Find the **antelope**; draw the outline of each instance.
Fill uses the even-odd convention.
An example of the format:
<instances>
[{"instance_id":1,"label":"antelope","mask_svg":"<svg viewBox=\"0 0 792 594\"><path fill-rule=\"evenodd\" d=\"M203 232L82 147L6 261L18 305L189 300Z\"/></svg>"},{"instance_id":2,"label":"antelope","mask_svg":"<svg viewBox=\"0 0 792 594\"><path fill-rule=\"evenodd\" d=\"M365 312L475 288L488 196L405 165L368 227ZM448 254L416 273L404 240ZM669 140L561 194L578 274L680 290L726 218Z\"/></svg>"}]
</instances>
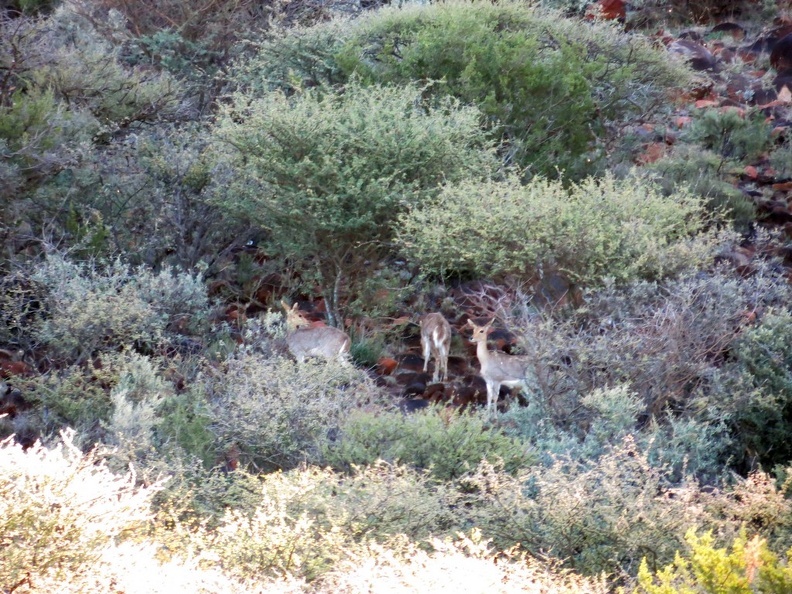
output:
<instances>
[{"instance_id":1,"label":"antelope","mask_svg":"<svg viewBox=\"0 0 792 594\"><path fill-rule=\"evenodd\" d=\"M477 349L476 353L480 364L480 373L486 384L487 390L487 412L493 412L498 398L501 385L509 387L526 387L528 379L534 376L529 370L530 362L527 357L511 355L496 351L489 351L487 344L487 337L494 319L483 326L479 326L469 319L468 323L473 329L471 341L477 343Z\"/></svg>"},{"instance_id":2,"label":"antelope","mask_svg":"<svg viewBox=\"0 0 792 594\"><path fill-rule=\"evenodd\" d=\"M441 313L428 313L420 320L421 334L421 342L423 351L424 363L423 371L427 372L428 365L430 357L434 357L435 361L432 381L436 383L440 381L445 382L447 378L447 368L451 337L451 326Z\"/></svg>"},{"instance_id":3,"label":"antelope","mask_svg":"<svg viewBox=\"0 0 792 594\"><path fill-rule=\"evenodd\" d=\"M287 331L286 340L287 346L298 362L302 363L308 356L315 356L330 360L336 358L342 363L348 363L347 356L351 342L350 337L344 332L336 328L325 326L312 327L310 321L298 310L296 302L291 308L284 301L280 302L286 312L286 327Z\"/></svg>"}]
</instances>

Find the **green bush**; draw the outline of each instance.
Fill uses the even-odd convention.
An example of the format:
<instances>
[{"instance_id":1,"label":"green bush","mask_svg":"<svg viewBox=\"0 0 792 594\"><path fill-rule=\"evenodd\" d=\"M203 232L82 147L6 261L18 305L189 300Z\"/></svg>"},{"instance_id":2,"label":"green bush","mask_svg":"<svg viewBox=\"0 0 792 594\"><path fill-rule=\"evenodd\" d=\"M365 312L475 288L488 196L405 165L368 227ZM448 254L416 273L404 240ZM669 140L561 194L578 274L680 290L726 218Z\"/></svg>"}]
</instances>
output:
<instances>
[{"instance_id":1,"label":"green bush","mask_svg":"<svg viewBox=\"0 0 792 594\"><path fill-rule=\"evenodd\" d=\"M243 351L227 361L224 372L214 374L206 379L207 394L212 406L212 429L222 450L235 446L239 449L241 465L263 471L294 467L305 461L316 460L321 444L337 432L342 423L358 406L376 399L374 389L363 372L341 363L310 360L302 365L281 357L267 358Z\"/></svg>"},{"instance_id":2,"label":"green bush","mask_svg":"<svg viewBox=\"0 0 792 594\"><path fill-rule=\"evenodd\" d=\"M386 9L362 19L337 58L346 70L373 82L402 83L413 80L441 80L436 90L475 104L503 128L506 160L537 175L554 176L563 171L570 180L582 178L602 155L603 144L618 126L610 127L652 110L662 103L669 87L683 84L689 75L640 38L627 36L609 23L587 22L564 17L560 12L518 2L451 2Z\"/></svg>"},{"instance_id":3,"label":"green bush","mask_svg":"<svg viewBox=\"0 0 792 594\"><path fill-rule=\"evenodd\" d=\"M334 87L344 84L348 79L335 57L352 32L356 22L341 17L309 27L299 27L280 29L272 32L271 36L257 44L254 52L239 59L230 70L229 77L244 92L254 97L266 96L269 92L279 90L291 95L298 90L323 86Z\"/></svg>"},{"instance_id":4,"label":"green bush","mask_svg":"<svg viewBox=\"0 0 792 594\"><path fill-rule=\"evenodd\" d=\"M672 154L647 166L653 177L666 193L670 195L685 188L695 195L701 196L706 200L707 208L716 215L720 212L740 226L744 226L755 219L756 211L754 203L740 190L729 182L730 164L714 153L695 145L684 145L676 148Z\"/></svg>"},{"instance_id":5,"label":"green bush","mask_svg":"<svg viewBox=\"0 0 792 594\"><path fill-rule=\"evenodd\" d=\"M99 435L101 423L110 421L113 410L113 403L108 391L96 381L92 374L81 366L70 366L65 369L34 377L24 381L21 385L26 398L36 406L34 417L31 421L43 435L51 435L64 428L70 427L76 430L80 445L92 445Z\"/></svg>"},{"instance_id":6,"label":"green bush","mask_svg":"<svg viewBox=\"0 0 792 594\"><path fill-rule=\"evenodd\" d=\"M772 142L770 125L766 123L764 114L760 111L741 115L737 109L721 110L711 108L702 111L699 116L694 119L692 124L684 136L686 140L700 145L726 158L751 162L759 157L761 153L767 150Z\"/></svg>"},{"instance_id":7,"label":"green bush","mask_svg":"<svg viewBox=\"0 0 792 594\"><path fill-rule=\"evenodd\" d=\"M329 471L315 468L267 475L263 482L263 501L251 515L229 509L211 546L220 553L225 568L230 572L241 576L297 574L312 580L327 572L338 562L364 549L366 540L376 537L383 542L402 533L430 534L433 527L447 523L454 518L421 476L406 469L380 464L374 467L360 470L353 476L341 478Z\"/></svg>"},{"instance_id":8,"label":"green bush","mask_svg":"<svg viewBox=\"0 0 792 594\"><path fill-rule=\"evenodd\" d=\"M429 471L436 480L446 481L458 478L475 467L483 460L500 461L508 471L512 472L533 462L533 455L515 439L507 437L496 429L487 427L484 419L471 415L443 415L440 409L432 409L407 416L399 412L359 413L352 415L340 426L338 436L332 441L327 442L324 448L323 462L340 469L349 470L351 466L371 464L380 459Z\"/></svg>"},{"instance_id":9,"label":"green bush","mask_svg":"<svg viewBox=\"0 0 792 594\"><path fill-rule=\"evenodd\" d=\"M272 253L306 266L321 288L333 324L337 324L340 287L353 285L384 252L397 215L409 205L418 204L436 194L438 184L470 176L486 176L495 165L490 143L479 127L480 111L451 99L423 103L418 87L363 87L352 81L341 94L313 89L289 98L278 91L258 100L239 94L220 117L216 133L218 140L232 148L227 194L218 199L222 207L269 230L267 247Z\"/></svg>"},{"instance_id":10,"label":"green bush","mask_svg":"<svg viewBox=\"0 0 792 594\"><path fill-rule=\"evenodd\" d=\"M602 285L606 276L623 283L643 278L658 278L699 264L709 257L709 236L700 234L707 219L702 200L685 193L664 198L653 185L634 179L620 180L607 177L600 180L589 178L567 189L561 182L536 178L523 186L515 177L502 181L468 181L447 185L436 199L412 209L400 218L399 237L404 253L430 273L471 273L479 277L501 278L507 274L529 279L544 271L557 270L583 285Z\"/></svg>"},{"instance_id":11,"label":"green bush","mask_svg":"<svg viewBox=\"0 0 792 594\"><path fill-rule=\"evenodd\" d=\"M694 529L690 529L685 538L690 550L685 557L678 553L673 563L655 572L650 571L644 559L641 565L636 592L648 594L718 594L727 592L731 594L751 594L759 592L769 594L781 594L792 590L792 548L783 560L769 550L764 540L757 536L749 539L744 532L731 543L731 550L716 547L712 534L708 532L699 537Z\"/></svg>"},{"instance_id":12,"label":"green bush","mask_svg":"<svg viewBox=\"0 0 792 594\"><path fill-rule=\"evenodd\" d=\"M206 467L210 467L217 462L218 454L216 450L214 435L210 428L212 417L208 400L200 384L192 384L190 389L181 394L166 394L158 404L156 424L154 428L154 441L158 450L176 449L183 452L188 456L193 456L200 460Z\"/></svg>"},{"instance_id":13,"label":"green bush","mask_svg":"<svg viewBox=\"0 0 792 594\"><path fill-rule=\"evenodd\" d=\"M743 447L746 454L766 468L772 468L778 464L788 464L792 459L792 444L788 438L792 429L792 336L792 316L786 310L769 311L758 326L747 329L735 343L733 351L734 363L740 376L732 382L729 400L720 405L734 427L735 439ZM728 381L724 388L729 390Z\"/></svg>"}]
</instances>

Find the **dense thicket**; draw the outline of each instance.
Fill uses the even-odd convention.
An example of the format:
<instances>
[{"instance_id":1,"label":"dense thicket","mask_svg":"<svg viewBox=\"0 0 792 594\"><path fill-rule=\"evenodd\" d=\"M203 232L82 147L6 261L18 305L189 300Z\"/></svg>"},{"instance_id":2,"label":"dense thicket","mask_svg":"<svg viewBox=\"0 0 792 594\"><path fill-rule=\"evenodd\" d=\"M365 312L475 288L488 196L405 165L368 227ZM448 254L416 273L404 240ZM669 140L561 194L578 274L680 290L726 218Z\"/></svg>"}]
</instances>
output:
<instances>
[{"instance_id":1,"label":"dense thicket","mask_svg":"<svg viewBox=\"0 0 792 594\"><path fill-rule=\"evenodd\" d=\"M580 17L582 2L445 2L376 8L375 3L211 1L164 2L71 0L22 3L0 19L0 438L0 507L0 591L17 592L369 592L518 592L533 587L556 592L789 592L792 527L792 325L787 236L758 224L752 196L734 184L759 159L781 174L792 172L792 150L759 111L699 109L677 136L664 132L692 73L639 30ZM516 338L511 348L529 357L536 382L493 415L456 407L479 380L477 370L449 381L448 401L408 413L397 379L383 371L391 356L409 366L410 317L439 309L455 323L451 354L468 364L472 359L457 329L470 317L494 317ZM278 303L296 299L352 334L354 364L291 360ZM660 14L700 18L726 9L723 2L634 3L650 22ZM661 157L643 168L645 148L664 138Z\"/></svg>"}]
</instances>

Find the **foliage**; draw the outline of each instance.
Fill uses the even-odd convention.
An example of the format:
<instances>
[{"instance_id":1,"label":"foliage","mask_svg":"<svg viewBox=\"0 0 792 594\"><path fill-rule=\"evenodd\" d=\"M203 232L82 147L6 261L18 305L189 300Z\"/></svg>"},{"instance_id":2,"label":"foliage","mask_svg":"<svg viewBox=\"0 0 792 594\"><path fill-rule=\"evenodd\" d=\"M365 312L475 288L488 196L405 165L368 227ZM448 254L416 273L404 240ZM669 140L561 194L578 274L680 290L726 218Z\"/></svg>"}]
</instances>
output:
<instances>
[{"instance_id":1,"label":"foliage","mask_svg":"<svg viewBox=\"0 0 792 594\"><path fill-rule=\"evenodd\" d=\"M737 440L749 455L764 466L770 468L777 464L785 464L792 460L792 446L789 442L789 433L792 429L792 376L789 371L792 366L792 316L785 310L775 311L770 310L757 326L746 330L734 346L733 355L741 376L731 381L732 397L723 409L732 411L731 420L735 427Z\"/></svg>"},{"instance_id":2,"label":"foliage","mask_svg":"<svg viewBox=\"0 0 792 594\"><path fill-rule=\"evenodd\" d=\"M400 219L399 237L404 252L428 271L439 273L472 273L479 277L501 277L512 274L527 280L545 271L559 270L584 286L602 285L606 276L623 283L643 278L659 278L706 261L710 237L700 234L706 218L701 199L682 192L670 197L663 197L654 186L632 179L619 181L609 176L599 180L589 178L567 189L561 182L535 178L523 186L515 177L502 181L468 181L446 186L437 199L412 209Z\"/></svg>"},{"instance_id":3,"label":"foliage","mask_svg":"<svg viewBox=\"0 0 792 594\"><path fill-rule=\"evenodd\" d=\"M99 352L119 350L127 345L134 345L138 348L152 350L163 341L174 339L181 329L188 330L192 324L200 329L208 314L208 301L205 288L200 276L168 269L155 273L143 267L134 269L118 260L101 267L96 261L83 264L74 263L56 253L51 255L32 272L31 280L47 288L46 305L48 316L42 320L35 332L41 342L47 345L52 356L80 363Z\"/></svg>"},{"instance_id":4,"label":"foliage","mask_svg":"<svg viewBox=\"0 0 792 594\"><path fill-rule=\"evenodd\" d=\"M72 427L78 431L77 438L91 442L95 441L99 423L110 419L113 409L113 404L108 392L94 380L90 373L79 366L70 366L62 370L35 377L25 381L21 384L28 399L38 407L37 428L45 434L52 434L66 427Z\"/></svg>"},{"instance_id":5,"label":"foliage","mask_svg":"<svg viewBox=\"0 0 792 594\"><path fill-rule=\"evenodd\" d=\"M689 141L696 143L726 158L751 162L755 160L761 153L769 148L771 144L771 126L765 122L765 115L760 111L743 115L733 109L726 110L706 109L701 112L700 116L694 119L685 137Z\"/></svg>"},{"instance_id":6,"label":"foliage","mask_svg":"<svg viewBox=\"0 0 792 594\"><path fill-rule=\"evenodd\" d=\"M738 537L741 530L747 527L758 536L765 540L771 550L778 553L786 550L789 545L792 532L792 502L788 496L789 488L792 484L788 478L781 484L779 480L762 471L752 471L747 477L733 476L729 478L728 484L719 489L712 489L702 494L702 502L715 519L719 539L732 539Z\"/></svg>"},{"instance_id":7,"label":"foliage","mask_svg":"<svg viewBox=\"0 0 792 594\"><path fill-rule=\"evenodd\" d=\"M683 145L675 148L672 154L648 166L649 173L669 196L685 187L695 195L702 196L706 201L707 209L717 215L721 212L741 227L755 219L756 211L754 204L746 195L727 180L730 168L726 160L711 151L703 149L698 145Z\"/></svg>"},{"instance_id":8,"label":"foliage","mask_svg":"<svg viewBox=\"0 0 792 594\"><path fill-rule=\"evenodd\" d=\"M492 538L498 547L505 548L520 543L528 552L552 551L554 556L564 560L577 571L589 575L606 572L619 579L636 571L641 558L650 554L652 560L660 563L670 561L682 541L684 531L689 524L705 520L708 514L696 503L697 489L692 485L673 486L666 468L656 468L649 461L646 453L637 448L633 440L628 437L596 461L576 461L560 456L549 466L534 466L514 478L485 463L463 480L471 492L466 514L471 522Z\"/></svg>"},{"instance_id":9,"label":"foliage","mask_svg":"<svg viewBox=\"0 0 792 594\"><path fill-rule=\"evenodd\" d=\"M446 481L458 478L478 465L483 460L500 461L510 473L532 462L533 456L516 440L507 437L497 430L486 426L484 419L473 415L444 414L442 410L430 409L406 416L398 412L379 412L375 415L364 412L353 414L340 426L338 436L324 447L323 461L333 467L348 470L351 466L372 464L379 459L428 470L436 480Z\"/></svg>"},{"instance_id":10,"label":"foliage","mask_svg":"<svg viewBox=\"0 0 792 594\"><path fill-rule=\"evenodd\" d=\"M607 139L612 124L654 108L670 86L681 84L687 75L669 64L658 52L638 39L628 37L609 24L601 22L582 24L577 19L564 18L559 12L515 2L502 4L449 2L427 6L385 10L364 20L338 58L346 69L375 82L404 82L410 80L443 80L438 90L474 103L503 126L509 150L507 159L534 174L550 176L566 170L568 178L582 178L601 149L599 142Z\"/></svg>"},{"instance_id":11,"label":"foliage","mask_svg":"<svg viewBox=\"0 0 792 594\"><path fill-rule=\"evenodd\" d=\"M474 528L468 536L460 532L454 540L431 539L429 552L411 542L397 550L383 546L374 545L351 561L344 560L325 582L331 591L361 594L384 589L412 594L427 592L450 594L461 591L483 593L514 594L525 592L551 592L561 594L604 594L608 589L604 579L585 578L559 568L557 564L530 557L513 550L502 552L494 550L490 541L483 539L480 531Z\"/></svg>"},{"instance_id":12,"label":"foliage","mask_svg":"<svg viewBox=\"0 0 792 594\"><path fill-rule=\"evenodd\" d=\"M675 594L718 593L748 594L759 592L773 594L788 592L792 586L792 569L789 565L792 549L787 554L787 559L783 561L768 549L765 541L758 536L749 539L744 532L733 541L730 551L725 548L716 548L715 540L710 532L697 536L695 529L690 529L685 539L690 549L689 555L684 557L678 553L673 563L653 574L643 561L638 575L639 585L638 592L649 594Z\"/></svg>"},{"instance_id":13,"label":"foliage","mask_svg":"<svg viewBox=\"0 0 792 594\"><path fill-rule=\"evenodd\" d=\"M5 106L11 89L19 89L18 101L29 93L38 94L49 92L58 103L70 112L93 120L94 133L99 131L97 126L107 126L109 134L136 121L150 121L164 116L177 107L178 84L166 75L146 69L128 69L121 64L114 52L114 48L98 35L93 25L66 6L48 18L2 21L1 25L5 33L0 56L9 73L1 91Z\"/></svg>"},{"instance_id":14,"label":"foliage","mask_svg":"<svg viewBox=\"0 0 792 594\"><path fill-rule=\"evenodd\" d=\"M217 456L215 449L214 436L210 428L212 417L207 397L199 384L180 394L167 394L159 401L153 439L158 449L175 448L189 456L194 456L208 467L216 462Z\"/></svg>"},{"instance_id":15,"label":"foliage","mask_svg":"<svg viewBox=\"0 0 792 594\"><path fill-rule=\"evenodd\" d=\"M478 106L494 124L503 127L506 160L535 174L551 175L566 169L570 178L581 176L601 148L598 143L612 133L611 123L653 110L668 88L682 83L688 76L685 71L665 60L662 54L636 37L628 37L607 23L586 23L564 18L559 12L521 3L447 2L425 5L416 4L383 9L360 17L353 22L338 21L288 33L268 43L257 56L246 62L240 73L243 83L295 90L304 85L337 85L357 76L367 83L407 84L411 82L438 81L426 90L437 95L451 95Z\"/></svg>"},{"instance_id":16,"label":"foliage","mask_svg":"<svg viewBox=\"0 0 792 594\"><path fill-rule=\"evenodd\" d=\"M90 198L103 181L95 179L103 162L102 148L109 142L139 128L140 123L174 119L179 108L179 86L173 78L148 68L128 68L119 61L116 48L100 37L91 23L75 14L70 7L61 7L48 17L0 19L0 68L6 73L0 83L0 147L3 157L0 169L0 186L5 198L0 204L3 222L0 233L3 242L17 249L43 237L67 237L72 244L88 243L95 254L107 240ZM86 178L93 178L93 187L77 189L78 185L86 184Z\"/></svg>"},{"instance_id":17,"label":"foliage","mask_svg":"<svg viewBox=\"0 0 792 594\"><path fill-rule=\"evenodd\" d=\"M212 429L223 449L236 445L243 466L267 471L280 468L293 468L301 462L315 460L321 443L337 432L343 420L357 407L373 399L374 391L364 374L348 365L338 363L310 360L302 365L280 357L266 358L252 353L240 352L225 363L226 370L206 377L206 391L212 406Z\"/></svg>"},{"instance_id":18,"label":"foliage","mask_svg":"<svg viewBox=\"0 0 792 594\"><path fill-rule=\"evenodd\" d=\"M750 423L736 430L735 419L744 416L759 399L756 388L734 356L737 342L750 330L755 312L784 307L790 298L790 286L777 265L757 263L750 276L737 275L727 267L717 267L709 272L693 271L659 282L642 282L623 287L612 285L587 293L585 307L553 317L538 316L529 301L504 304L503 314L507 326L521 336L520 346L536 363L545 407L532 403L530 407L508 413L517 435L535 445L541 451L596 457L604 442L591 434L601 414L581 406L581 400L602 387L627 390L628 394L638 396L642 406L634 421L636 439L650 449L652 463L661 461L671 465L676 473L687 471L708 482L716 480L727 460L739 469L747 453L740 431L760 439ZM612 432L626 426L605 415L604 421Z\"/></svg>"},{"instance_id":19,"label":"foliage","mask_svg":"<svg viewBox=\"0 0 792 594\"><path fill-rule=\"evenodd\" d=\"M0 587L6 591L24 591L22 586L51 591L92 566L112 540L137 531L148 518L148 501L158 487L136 488L133 472L123 476L112 475L99 461L95 453L84 456L72 442L74 432L63 432L61 445L49 450L37 444L26 451L8 439L0 444L0 540L4 559L0 567Z\"/></svg>"},{"instance_id":20,"label":"foliage","mask_svg":"<svg viewBox=\"0 0 792 594\"><path fill-rule=\"evenodd\" d=\"M383 253L383 244L391 239L393 221L409 205L419 204L436 193L439 182L457 180L467 175L485 176L494 164L486 136L479 127L479 111L448 98L432 103L421 102L418 88L363 87L352 82L340 94L309 90L290 99L280 92L258 99L239 94L221 116L216 132L218 138L233 148L228 193L218 200L225 210L253 221L269 230L268 245L274 253L304 261L317 278L330 313L336 317L342 278L348 285L362 275L368 261Z\"/></svg>"},{"instance_id":21,"label":"foliage","mask_svg":"<svg viewBox=\"0 0 792 594\"><path fill-rule=\"evenodd\" d=\"M422 475L401 467L379 463L344 477L314 467L267 475L263 482L263 500L251 515L230 509L218 530L219 537L214 544L229 571L242 575L268 574L273 575L296 574L312 579L326 572L340 560L355 556L369 539L387 543L396 535L405 534L413 538L427 537L436 529L453 522L444 490L430 485Z\"/></svg>"},{"instance_id":22,"label":"foliage","mask_svg":"<svg viewBox=\"0 0 792 594\"><path fill-rule=\"evenodd\" d=\"M271 91L280 90L290 95L302 89L314 88L320 86L337 87L347 82L347 77L337 62L335 56L349 36L358 21L351 21L346 18L338 18L325 22L308 27L297 27L277 30L254 46L254 51L236 61L229 73L230 80L240 89L252 97L266 96Z\"/></svg>"}]
</instances>

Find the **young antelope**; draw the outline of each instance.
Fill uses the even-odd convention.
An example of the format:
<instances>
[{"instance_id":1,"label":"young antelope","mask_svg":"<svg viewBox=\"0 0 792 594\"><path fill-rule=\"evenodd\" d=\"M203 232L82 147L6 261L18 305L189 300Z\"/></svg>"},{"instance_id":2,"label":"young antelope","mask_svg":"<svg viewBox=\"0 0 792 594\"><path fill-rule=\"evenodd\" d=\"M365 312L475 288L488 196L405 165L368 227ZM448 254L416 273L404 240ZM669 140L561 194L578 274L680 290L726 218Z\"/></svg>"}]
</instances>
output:
<instances>
[{"instance_id":1,"label":"young antelope","mask_svg":"<svg viewBox=\"0 0 792 594\"><path fill-rule=\"evenodd\" d=\"M343 363L348 363L347 356L349 352L351 341L349 336L344 332L336 328L325 326L312 327L310 321L298 310L296 302L291 308L285 302L280 301L286 312L286 327L287 331L286 340L287 346L298 362L302 362L308 357L319 357L327 360L336 359Z\"/></svg>"},{"instance_id":2,"label":"young antelope","mask_svg":"<svg viewBox=\"0 0 792 594\"><path fill-rule=\"evenodd\" d=\"M451 338L451 326L441 313L428 313L420 320L421 334L421 342L423 351L424 365L423 371L427 372L429 360L433 356L435 361L432 381L436 383L439 381L443 382L447 381L447 369Z\"/></svg>"},{"instance_id":3,"label":"young antelope","mask_svg":"<svg viewBox=\"0 0 792 594\"><path fill-rule=\"evenodd\" d=\"M473 334L470 341L477 343L477 356L481 368L480 373L486 384L487 390L487 412L493 412L498 398L501 385L509 387L526 387L528 380L534 376L530 369L531 363L526 356L517 356L495 351L489 351L487 344L487 337L491 327L492 321L483 326L479 326L469 319L468 323L473 329Z\"/></svg>"}]
</instances>

